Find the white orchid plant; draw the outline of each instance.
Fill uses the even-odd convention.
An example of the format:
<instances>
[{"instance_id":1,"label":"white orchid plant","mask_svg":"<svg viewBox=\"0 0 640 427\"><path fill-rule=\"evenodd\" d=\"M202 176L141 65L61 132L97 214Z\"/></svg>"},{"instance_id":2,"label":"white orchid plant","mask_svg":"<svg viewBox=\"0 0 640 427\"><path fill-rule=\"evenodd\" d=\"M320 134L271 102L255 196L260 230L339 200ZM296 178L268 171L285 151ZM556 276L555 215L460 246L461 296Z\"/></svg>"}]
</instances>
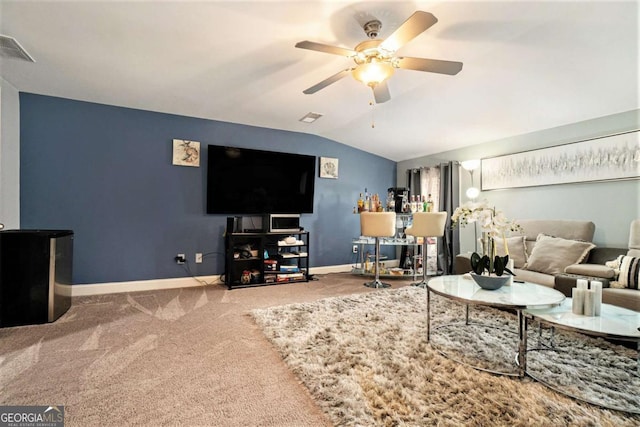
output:
<instances>
[{"instance_id":1,"label":"white orchid plant","mask_svg":"<svg viewBox=\"0 0 640 427\"><path fill-rule=\"evenodd\" d=\"M471 264L473 271L477 274L482 274L486 271L490 274L495 274L500 276L505 272L514 276L514 273L507 267L509 259L506 237L507 233L512 232L522 232L522 227L514 221L508 220L502 211L498 210L494 207L490 207L487 201L477 202L469 201L458 207L454 212L451 218L453 227L464 227L471 223L476 223L479 225L484 237L483 241L484 255L480 257L480 254L474 252L471 257ZM504 241L506 256L497 256L494 240L502 237Z\"/></svg>"}]
</instances>

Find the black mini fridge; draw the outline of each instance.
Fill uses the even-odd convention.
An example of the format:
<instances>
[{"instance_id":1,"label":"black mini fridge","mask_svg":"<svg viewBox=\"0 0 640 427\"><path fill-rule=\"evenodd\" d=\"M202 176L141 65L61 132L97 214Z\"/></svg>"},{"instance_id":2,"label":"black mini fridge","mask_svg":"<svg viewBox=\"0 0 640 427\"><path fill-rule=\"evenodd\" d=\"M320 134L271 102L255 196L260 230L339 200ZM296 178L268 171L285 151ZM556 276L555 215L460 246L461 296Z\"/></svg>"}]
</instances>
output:
<instances>
[{"instance_id":1,"label":"black mini fridge","mask_svg":"<svg viewBox=\"0 0 640 427\"><path fill-rule=\"evenodd\" d=\"M73 232L69 230L0 230L0 327L4 327L53 322L68 310L71 304L72 265L73 251Z\"/></svg>"}]
</instances>

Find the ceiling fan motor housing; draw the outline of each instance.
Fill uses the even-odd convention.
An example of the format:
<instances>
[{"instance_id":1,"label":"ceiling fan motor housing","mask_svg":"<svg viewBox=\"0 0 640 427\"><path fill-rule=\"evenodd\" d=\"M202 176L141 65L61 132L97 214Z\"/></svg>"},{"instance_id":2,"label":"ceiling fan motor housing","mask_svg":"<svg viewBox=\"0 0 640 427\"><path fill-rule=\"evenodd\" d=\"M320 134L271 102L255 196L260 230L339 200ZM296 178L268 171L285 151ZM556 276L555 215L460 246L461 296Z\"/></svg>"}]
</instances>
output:
<instances>
[{"instance_id":1,"label":"ceiling fan motor housing","mask_svg":"<svg viewBox=\"0 0 640 427\"><path fill-rule=\"evenodd\" d=\"M382 26L381 22L378 20L374 20L367 22L363 27L363 28L366 34L369 38L373 39L377 38Z\"/></svg>"}]
</instances>

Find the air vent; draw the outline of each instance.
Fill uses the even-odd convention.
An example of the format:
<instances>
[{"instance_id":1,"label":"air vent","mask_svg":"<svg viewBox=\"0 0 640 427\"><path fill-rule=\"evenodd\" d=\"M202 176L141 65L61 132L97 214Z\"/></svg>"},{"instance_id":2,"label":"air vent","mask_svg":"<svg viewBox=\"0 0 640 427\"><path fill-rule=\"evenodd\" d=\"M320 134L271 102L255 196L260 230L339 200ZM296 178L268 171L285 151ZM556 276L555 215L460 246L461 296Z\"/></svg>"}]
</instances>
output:
<instances>
[{"instance_id":1,"label":"air vent","mask_svg":"<svg viewBox=\"0 0 640 427\"><path fill-rule=\"evenodd\" d=\"M323 116L323 115L324 114L311 112L306 114L306 115L299 119L299 121L306 123L312 123L318 119L319 118Z\"/></svg>"},{"instance_id":2,"label":"air vent","mask_svg":"<svg viewBox=\"0 0 640 427\"><path fill-rule=\"evenodd\" d=\"M3 35L0 35L0 56L12 58L25 60L29 62L36 62L33 58L19 43L15 38Z\"/></svg>"}]
</instances>

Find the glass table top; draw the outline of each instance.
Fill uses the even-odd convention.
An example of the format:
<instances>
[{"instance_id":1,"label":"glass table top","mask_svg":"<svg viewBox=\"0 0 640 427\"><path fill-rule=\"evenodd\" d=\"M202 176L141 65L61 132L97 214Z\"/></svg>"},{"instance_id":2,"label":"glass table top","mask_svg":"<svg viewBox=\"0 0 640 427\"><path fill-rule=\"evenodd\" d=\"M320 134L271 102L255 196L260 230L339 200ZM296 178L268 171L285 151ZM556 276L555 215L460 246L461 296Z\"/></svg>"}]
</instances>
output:
<instances>
[{"instance_id":1,"label":"glass table top","mask_svg":"<svg viewBox=\"0 0 640 427\"><path fill-rule=\"evenodd\" d=\"M562 304L556 307L540 309L527 309L524 313L552 324L563 326L569 329L590 334L594 334L613 338L617 337L624 338L640 339L640 313L635 311L608 304L601 304L601 316L593 316L577 315L572 312L572 299L567 297Z\"/></svg>"},{"instance_id":2,"label":"glass table top","mask_svg":"<svg viewBox=\"0 0 640 427\"><path fill-rule=\"evenodd\" d=\"M437 294L453 299L471 304L520 309L538 307L542 306L546 307L558 305L565 300L564 294L552 288L527 282L521 283L516 282L495 290L484 290L477 285L470 275L459 275L455 276L438 276L428 281L428 288Z\"/></svg>"}]
</instances>

